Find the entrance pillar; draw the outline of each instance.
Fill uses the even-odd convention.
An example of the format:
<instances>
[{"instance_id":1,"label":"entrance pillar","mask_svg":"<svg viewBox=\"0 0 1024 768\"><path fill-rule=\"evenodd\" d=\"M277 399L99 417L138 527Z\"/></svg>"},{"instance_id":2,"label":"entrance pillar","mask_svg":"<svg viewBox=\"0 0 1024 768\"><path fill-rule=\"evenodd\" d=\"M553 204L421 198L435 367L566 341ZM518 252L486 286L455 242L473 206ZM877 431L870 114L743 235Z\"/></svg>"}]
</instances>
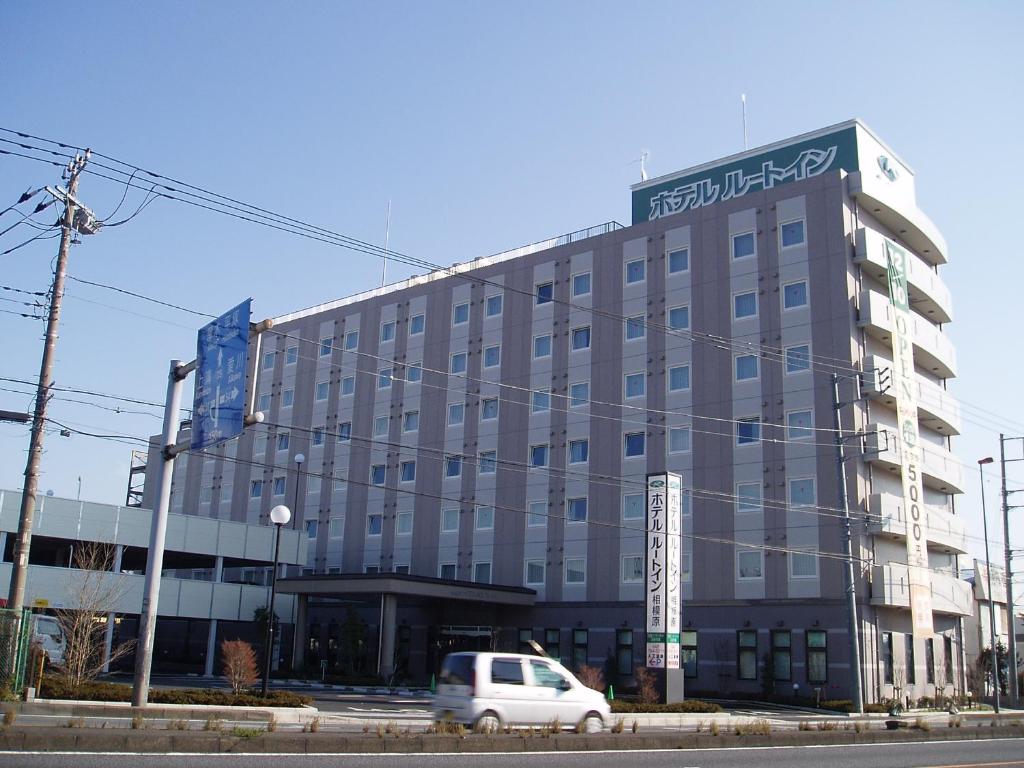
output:
<instances>
[{"instance_id":1,"label":"entrance pillar","mask_svg":"<svg viewBox=\"0 0 1024 768\"><path fill-rule=\"evenodd\" d=\"M394 663L397 608L397 597L392 594L383 594L382 598L380 635L379 640L379 651L378 673L384 677L390 677L394 672L395 667Z\"/></svg>"},{"instance_id":2,"label":"entrance pillar","mask_svg":"<svg viewBox=\"0 0 1024 768\"><path fill-rule=\"evenodd\" d=\"M295 620L293 634L292 670L301 670L305 665L305 657L308 631L307 620L308 596L304 594L295 595L296 604Z\"/></svg>"}]
</instances>

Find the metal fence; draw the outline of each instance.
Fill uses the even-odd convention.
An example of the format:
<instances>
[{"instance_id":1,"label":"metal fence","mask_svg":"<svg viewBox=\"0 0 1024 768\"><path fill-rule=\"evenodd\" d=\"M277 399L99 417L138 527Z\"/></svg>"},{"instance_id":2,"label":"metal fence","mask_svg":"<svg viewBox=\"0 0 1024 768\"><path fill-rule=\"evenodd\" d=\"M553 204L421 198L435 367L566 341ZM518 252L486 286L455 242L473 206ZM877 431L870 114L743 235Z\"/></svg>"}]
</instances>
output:
<instances>
[{"instance_id":1,"label":"metal fence","mask_svg":"<svg viewBox=\"0 0 1024 768\"><path fill-rule=\"evenodd\" d=\"M0 688L9 693L20 694L24 685L25 674L32 634L32 616L29 610L18 611L4 608L0 610Z\"/></svg>"}]
</instances>

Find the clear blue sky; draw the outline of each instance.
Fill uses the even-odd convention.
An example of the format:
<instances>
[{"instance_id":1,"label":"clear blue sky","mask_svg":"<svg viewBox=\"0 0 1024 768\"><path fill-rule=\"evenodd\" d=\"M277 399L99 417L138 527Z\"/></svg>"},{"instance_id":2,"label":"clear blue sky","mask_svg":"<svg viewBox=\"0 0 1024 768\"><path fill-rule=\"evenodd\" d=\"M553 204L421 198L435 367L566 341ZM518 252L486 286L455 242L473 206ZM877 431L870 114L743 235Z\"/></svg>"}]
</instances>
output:
<instances>
[{"instance_id":1,"label":"clear blue sky","mask_svg":"<svg viewBox=\"0 0 1024 768\"><path fill-rule=\"evenodd\" d=\"M1024 276L1016 227L1024 167L1020 147L1023 4L1017 3L763 3L449 2L159 3L8 0L0 5L0 125L83 145L183 180L373 242L383 242L386 202L392 199L391 247L440 264L466 260L612 219L629 223L629 184L637 180L640 148L649 148L652 176L742 150L739 94L747 93L752 147L856 116L866 120L916 171L920 205L946 234L952 256L943 276L953 290L960 377L953 385L969 419L954 449L971 468L981 455L998 455L997 431L1024 433L1020 401L1020 289ZM379 260L162 200L128 224L87 239L72 251L70 273L216 313L251 295L256 317L274 315L376 286ZM168 359L194 357L196 318L73 283L69 286L56 367L58 384L163 401ZM124 499L130 448L84 437L48 436L41 487L72 498L81 475L83 499L117 503ZM33 378L39 369L41 323L0 313L1 376ZM159 419L55 401L50 414L81 429L145 436L159 429ZM0 258L0 284L45 290L57 241L47 239ZM0 155L0 210L26 188L58 181L54 168ZM20 488L28 430L0 424L0 488ZM88 175L79 196L102 216L114 209L123 187ZM979 534L977 483L957 503ZM0 390L0 408L25 409L30 398ZM0 251L35 233L23 225L0 239ZM989 484L990 516L995 523L998 485ZM133 194L121 210L131 212L140 200ZM1024 546L1024 526L1016 526L1015 543ZM1024 482L1024 463L1010 473Z\"/></svg>"}]
</instances>

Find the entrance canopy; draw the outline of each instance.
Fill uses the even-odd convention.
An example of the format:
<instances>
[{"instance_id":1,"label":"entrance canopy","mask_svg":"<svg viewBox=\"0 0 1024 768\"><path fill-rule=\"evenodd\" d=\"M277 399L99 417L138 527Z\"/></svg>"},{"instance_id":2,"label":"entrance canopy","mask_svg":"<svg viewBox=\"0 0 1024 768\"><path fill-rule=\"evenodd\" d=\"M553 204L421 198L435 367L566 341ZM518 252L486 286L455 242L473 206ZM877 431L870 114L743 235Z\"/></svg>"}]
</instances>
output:
<instances>
[{"instance_id":1,"label":"entrance canopy","mask_svg":"<svg viewBox=\"0 0 1024 768\"><path fill-rule=\"evenodd\" d=\"M537 592L528 588L485 584L393 573L374 574L321 574L277 580L277 590L281 593L311 597L315 596L324 597L359 594L388 595L466 601L518 606L534 606Z\"/></svg>"}]
</instances>

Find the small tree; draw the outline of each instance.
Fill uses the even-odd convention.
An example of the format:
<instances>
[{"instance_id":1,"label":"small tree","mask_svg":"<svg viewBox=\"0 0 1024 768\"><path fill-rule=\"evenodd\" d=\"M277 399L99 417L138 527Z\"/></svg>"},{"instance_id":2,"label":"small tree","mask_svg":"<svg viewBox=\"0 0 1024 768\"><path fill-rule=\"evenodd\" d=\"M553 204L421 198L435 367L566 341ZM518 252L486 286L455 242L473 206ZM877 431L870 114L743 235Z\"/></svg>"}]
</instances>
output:
<instances>
[{"instance_id":1,"label":"small tree","mask_svg":"<svg viewBox=\"0 0 1024 768\"><path fill-rule=\"evenodd\" d=\"M644 704L650 704L659 703L660 697L657 688L655 675L647 667L637 666L634 671L634 675L638 686L638 697L640 702Z\"/></svg>"},{"instance_id":2,"label":"small tree","mask_svg":"<svg viewBox=\"0 0 1024 768\"><path fill-rule=\"evenodd\" d=\"M580 666L577 675L578 679L587 687L597 691L605 691L605 679L603 670L601 668L584 664Z\"/></svg>"},{"instance_id":3,"label":"small tree","mask_svg":"<svg viewBox=\"0 0 1024 768\"><path fill-rule=\"evenodd\" d=\"M98 676L107 662L112 663L132 652L135 641L129 640L111 646L109 660L104 660L105 638L108 615L115 611L130 586L119 574L111 573L114 562L115 549L113 545L97 542L76 542L71 564L79 571L68 579L67 606L56 611L55 615L65 640L64 660L62 678L76 695L82 685Z\"/></svg>"},{"instance_id":4,"label":"small tree","mask_svg":"<svg viewBox=\"0 0 1024 768\"><path fill-rule=\"evenodd\" d=\"M259 678L258 664L256 654L251 645L243 640L223 640L221 646L221 650L223 662L223 675L230 685L234 694L240 694L244 690L253 686Z\"/></svg>"}]
</instances>

